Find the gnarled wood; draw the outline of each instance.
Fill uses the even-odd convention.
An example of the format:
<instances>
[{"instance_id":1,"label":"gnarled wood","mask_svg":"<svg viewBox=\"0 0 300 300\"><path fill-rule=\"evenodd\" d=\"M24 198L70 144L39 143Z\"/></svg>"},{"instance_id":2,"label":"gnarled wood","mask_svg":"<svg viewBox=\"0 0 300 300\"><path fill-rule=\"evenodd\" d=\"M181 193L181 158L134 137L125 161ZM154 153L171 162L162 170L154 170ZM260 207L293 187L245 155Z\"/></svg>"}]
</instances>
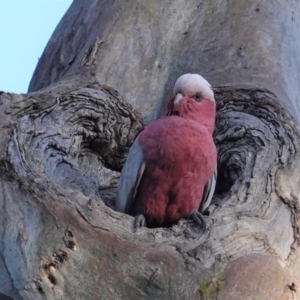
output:
<instances>
[{"instance_id":1,"label":"gnarled wood","mask_svg":"<svg viewBox=\"0 0 300 300\"><path fill-rule=\"evenodd\" d=\"M115 201L116 190L118 183L119 173L125 161L128 150L136 135L143 127L142 121L127 103L113 90L106 86L97 86L97 89L91 85L86 87L81 87L67 94L57 94L53 91L47 91L47 96L43 93L32 95L24 99L23 105L27 107L18 114L18 122L9 146L9 154L17 172L25 177L37 177L43 174L59 185L82 191L85 194L97 194L107 203Z\"/></svg>"},{"instance_id":2,"label":"gnarled wood","mask_svg":"<svg viewBox=\"0 0 300 300\"><path fill-rule=\"evenodd\" d=\"M161 1L92 1L75 0L51 38L33 76L29 90L34 92L23 95L0 93L0 190L0 293L16 299L248 299L298 299L299 273L299 181L300 177L299 140L298 79L299 45L294 41L299 34L297 1L282 2L234 1L166 1L162 7ZM213 204L207 211L207 231L202 235L192 222L182 220L171 228L140 229L132 233L132 217L113 210L119 174L135 135L144 127L140 114L146 123L160 115L177 76L186 72L200 72L213 84L218 108L215 138L218 149L218 182Z\"/></svg>"}]
</instances>

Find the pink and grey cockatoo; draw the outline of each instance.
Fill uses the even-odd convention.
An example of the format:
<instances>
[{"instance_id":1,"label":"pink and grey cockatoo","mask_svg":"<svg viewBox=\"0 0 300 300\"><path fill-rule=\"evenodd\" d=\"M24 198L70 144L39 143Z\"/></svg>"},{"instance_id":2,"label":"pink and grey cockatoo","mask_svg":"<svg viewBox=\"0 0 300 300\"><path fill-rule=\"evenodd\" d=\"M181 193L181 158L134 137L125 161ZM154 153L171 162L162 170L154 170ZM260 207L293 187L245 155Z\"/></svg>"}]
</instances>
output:
<instances>
[{"instance_id":1,"label":"pink and grey cockatoo","mask_svg":"<svg viewBox=\"0 0 300 300\"><path fill-rule=\"evenodd\" d=\"M215 189L216 177L217 153L212 134L214 130L216 109L214 94L209 83L201 76L197 74L185 74L178 78L174 87L174 96L168 102L166 114L146 127L136 138L130 150L125 164L121 173L116 207L117 211L127 213L135 216L135 226L147 226L151 227L170 226L176 223L182 218L192 219L205 230L205 223L201 213L209 206Z\"/></svg>"}]
</instances>

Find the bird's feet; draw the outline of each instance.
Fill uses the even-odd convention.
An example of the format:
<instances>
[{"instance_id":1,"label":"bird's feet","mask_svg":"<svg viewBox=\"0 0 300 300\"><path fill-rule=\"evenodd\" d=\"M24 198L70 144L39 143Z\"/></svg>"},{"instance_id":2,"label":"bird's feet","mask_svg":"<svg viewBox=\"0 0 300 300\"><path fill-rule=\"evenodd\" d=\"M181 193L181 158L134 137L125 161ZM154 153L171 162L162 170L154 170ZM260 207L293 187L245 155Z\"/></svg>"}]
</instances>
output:
<instances>
[{"instance_id":1,"label":"bird's feet","mask_svg":"<svg viewBox=\"0 0 300 300\"><path fill-rule=\"evenodd\" d=\"M137 228L146 227L147 223L146 225L146 220L144 216L145 215L140 214L134 217L133 228L133 232L136 232Z\"/></svg>"},{"instance_id":2,"label":"bird's feet","mask_svg":"<svg viewBox=\"0 0 300 300\"><path fill-rule=\"evenodd\" d=\"M198 226L199 224L199 226L201 230L201 232L204 232L206 229L206 224L205 220L203 216L200 212L195 210L196 211L194 211L187 216L188 221L189 220L193 220Z\"/></svg>"}]
</instances>

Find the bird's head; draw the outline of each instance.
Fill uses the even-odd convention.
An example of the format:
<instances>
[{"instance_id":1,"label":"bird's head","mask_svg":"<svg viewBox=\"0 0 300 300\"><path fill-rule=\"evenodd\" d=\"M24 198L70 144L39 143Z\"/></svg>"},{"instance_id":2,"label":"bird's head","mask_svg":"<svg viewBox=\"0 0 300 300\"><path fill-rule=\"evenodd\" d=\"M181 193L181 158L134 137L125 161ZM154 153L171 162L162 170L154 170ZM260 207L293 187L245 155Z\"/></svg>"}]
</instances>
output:
<instances>
[{"instance_id":1,"label":"bird's head","mask_svg":"<svg viewBox=\"0 0 300 300\"><path fill-rule=\"evenodd\" d=\"M176 82L174 88L173 93L173 97L168 101L167 111L166 115L177 115L182 117L191 119L195 121L199 122L204 125L208 128L211 133L214 129L215 117L215 110L216 112L214 94L212 89L210 85L201 75L197 74L186 74L179 77Z\"/></svg>"}]
</instances>

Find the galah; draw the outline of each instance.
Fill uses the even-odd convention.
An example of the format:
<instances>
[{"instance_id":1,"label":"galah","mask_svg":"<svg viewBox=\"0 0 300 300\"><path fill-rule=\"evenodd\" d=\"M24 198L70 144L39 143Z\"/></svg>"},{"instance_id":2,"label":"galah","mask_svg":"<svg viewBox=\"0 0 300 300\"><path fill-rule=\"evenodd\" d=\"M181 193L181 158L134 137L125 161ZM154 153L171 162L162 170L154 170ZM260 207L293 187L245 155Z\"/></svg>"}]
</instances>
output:
<instances>
[{"instance_id":1,"label":"galah","mask_svg":"<svg viewBox=\"0 0 300 300\"><path fill-rule=\"evenodd\" d=\"M202 213L210 203L215 189L216 177L217 153L212 134L214 130L216 109L214 95L210 85L203 77L197 74L185 74L178 78L175 84L172 97L168 102L166 114L146 127L137 137L129 151L127 159L121 173L116 206L117 211L130 214L135 216L135 227L140 226L156 227L165 226L170 226L176 223L182 218L193 219L204 231L205 223Z\"/></svg>"}]
</instances>

